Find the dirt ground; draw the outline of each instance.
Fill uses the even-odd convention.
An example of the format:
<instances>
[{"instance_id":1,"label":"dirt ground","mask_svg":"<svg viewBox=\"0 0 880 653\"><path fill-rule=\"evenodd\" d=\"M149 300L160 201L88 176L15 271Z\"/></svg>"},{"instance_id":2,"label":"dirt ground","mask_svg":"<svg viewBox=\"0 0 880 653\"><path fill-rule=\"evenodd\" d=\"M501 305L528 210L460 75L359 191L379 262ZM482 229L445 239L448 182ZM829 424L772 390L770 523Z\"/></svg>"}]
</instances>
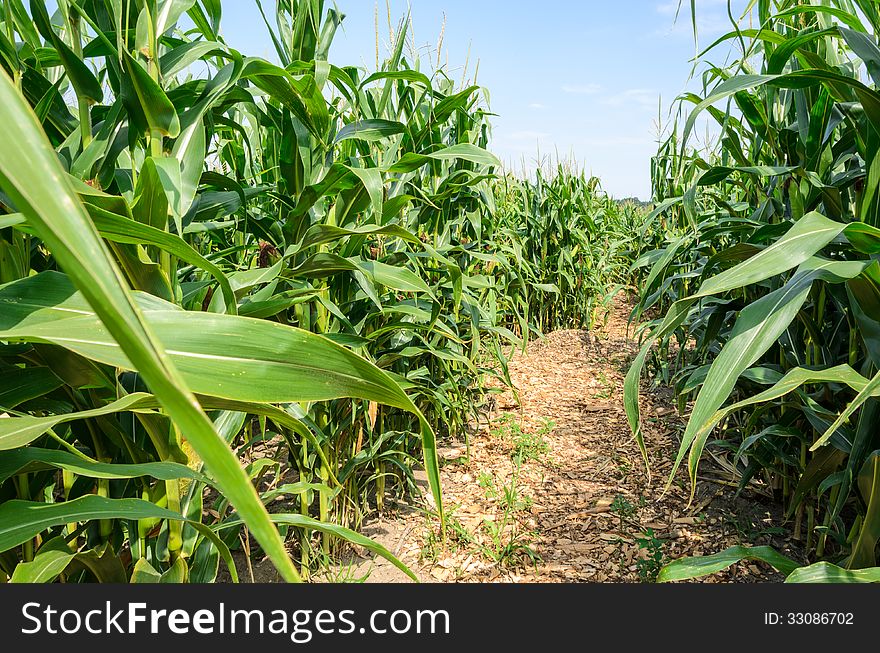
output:
<instances>
[{"instance_id":1,"label":"dirt ground","mask_svg":"<svg viewBox=\"0 0 880 653\"><path fill-rule=\"evenodd\" d=\"M495 410L468 443L451 443L441 450L444 500L449 519L447 543L442 543L435 523L425 517L427 507L403 506L365 524L364 533L381 542L427 582L652 582L663 563L680 557L711 554L736 544L770 544L791 557L799 558L797 542L792 542L780 508L766 488L753 484L738 497L729 461L717 454L703 462L693 502L689 504L690 484L681 471L667 494L663 492L684 427L668 391L643 391L641 411L653 480L649 483L640 452L631 435L622 403L624 375L638 347L627 332L628 303L616 302L604 327L593 332L565 331L553 333L510 361L510 373L517 392L500 393ZM334 577L371 582L406 582L406 576L383 560L360 559L333 573ZM782 578L765 565L741 563L705 582L774 582Z\"/></svg>"},{"instance_id":2,"label":"dirt ground","mask_svg":"<svg viewBox=\"0 0 880 653\"><path fill-rule=\"evenodd\" d=\"M668 492L664 492L684 427L669 390L643 387L641 402L644 435L652 474L650 482L639 449L631 434L623 407L623 378L638 348L626 326L631 305L619 296L602 327L592 331L559 331L531 344L526 354L516 354L508 366L516 392L500 388L492 409L468 442L445 443L441 450L443 495L448 524L445 544L442 540L423 472L415 472L424 490L424 505L399 504L387 498L385 515L368 518L361 531L400 558L424 582L653 582L662 565L676 558L711 554L737 544L770 545L791 558L802 558L778 503L767 488L754 482L737 497L731 462L716 451L702 463L693 502L686 473L680 470ZM363 552L311 579L318 582L411 582L405 575L385 560ZM703 582L778 582L783 578L763 563L741 563ZM239 565L243 581L274 582L278 576L268 560Z\"/></svg>"}]
</instances>

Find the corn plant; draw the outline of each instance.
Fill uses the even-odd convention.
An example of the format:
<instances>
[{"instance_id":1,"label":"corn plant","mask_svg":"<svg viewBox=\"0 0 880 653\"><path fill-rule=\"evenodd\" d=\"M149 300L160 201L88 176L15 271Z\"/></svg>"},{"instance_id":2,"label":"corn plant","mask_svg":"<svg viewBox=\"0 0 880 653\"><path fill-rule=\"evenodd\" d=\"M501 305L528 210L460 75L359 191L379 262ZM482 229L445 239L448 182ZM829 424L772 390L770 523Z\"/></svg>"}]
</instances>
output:
<instances>
[{"instance_id":1,"label":"corn plant","mask_svg":"<svg viewBox=\"0 0 880 653\"><path fill-rule=\"evenodd\" d=\"M272 523L360 542L365 539L331 521L328 504L345 482L335 454L355 432L353 461L363 449L376 461L389 450L409 456L413 422L383 409L411 410L439 515L442 509L433 430L407 390L414 384L370 361L364 346L397 328L395 316L414 317L414 333L439 309L436 293L420 278L401 244L420 241L396 221L411 198L392 197L385 185L391 175L416 177L423 166L492 165L495 159L476 145L437 148L429 128L419 141L369 156L370 143L402 133L402 124L360 118L376 96L387 106L399 76L385 72L373 81L387 81L381 91L368 91L355 72L329 67L324 56L339 15L315 3L279 3L278 22L286 28L281 68L230 49L219 36L220 4L188 2L61 2L52 16L43 3L4 2L2 87L7 134L2 151L2 265L4 394L2 522L14 526L3 542L3 571L15 580L111 574L114 579L212 579L239 525L245 524L288 581L299 577ZM287 457L309 468L296 482L265 490L258 485L260 464L245 469L231 452L272 436L287 442ZM283 493L300 497L300 513L268 515L265 505ZM377 329L356 311L342 302L372 303L387 318ZM216 523L204 524L205 487L219 491ZM359 256L380 236L394 263ZM432 104L449 99L415 72ZM473 91L444 105L448 116L468 102ZM176 23L185 12L196 28L185 32ZM357 419L362 414L376 415L367 434ZM321 90L328 83L342 90L328 102ZM400 312L384 309L386 294L402 304ZM339 277L342 294L332 293L325 279ZM314 494L321 506L316 519L309 512ZM191 73L197 61L211 72L206 76ZM27 152L35 164L21 167L20 152ZM359 225L344 216L370 215Z\"/></svg>"},{"instance_id":2,"label":"corn plant","mask_svg":"<svg viewBox=\"0 0 880 653\"><path fill-rule=\"evenodd\" d=\"M652 355L660 379L674 383L690 416L674 468L686 463L693 485L705 446L711 443L729 451L743 485L756 478L777 491L810 555L853 570L875 567L880 511L877 396L880 385L878 286L880 239L877 198L880 55L876 34L880 20L877 3L845 0L825 2L753 0L747 9L753 20L748 29L735 26L702 56L729 45L741 56L725 67L705 63L704 92L681 97L682 119L674 123L653 164L656 210L647 218L666 242L641 260L649 270L638 309L642 317L659 308L665 316L648 323L647 337L626 382L626 407L632 429L641 444L638 387L643 368ZM717 123L718 142L706 150L690 145L698 117L707 115ZM754 553L738 550L726 555L713 571Z\"/></svg>"},{"instance_id":3,"label":"corn plant","mask_svg":"<svg viewBox=\"0 0 880 653\"><path fill-rule=\"evenodd\" d=\"M525 332L525 324L531 322L539 333L565 328L577 329L593 327L618 293L630 285L638 274L632 264L651 242L638 236L644 215L637 206L612 200L601 189L600 180L572 170L560 163L549 179L538 169L533 181L521 180L507 174L497 185L498 221L498 239L509 260L514 262L516 272L507 285L516 301L512 315L519 316L518 332Z\"/></svg>"},{"instance_id":4,"label":"corn plant","mask_svg":"<svg viewBox=\"0 0 880 653\"><path fill-rule=\"evenodd\" d=\"M231 49L221 36L222 3L190 0L61 0L54 4L5 0L0 3L0 111L5 127L0 163L0 578L18 581L211 582L222 561L237 580L231 549L251 550L250 534L286 580L303 579L342 542L359 544L403 567L388 551L355 532L368 510L382 510L386 494L414 492L413 465L425 465L441 531L444 517L434 433L463 436L484 399L483 379L490 374L506 379L506 347L524 346L531 333L588 323L602 283L627 283L626 252L640 250L631 235L640 215L605 198L591 179L564 174L531 182L498 177L499 162L489 151L488 106L476 82L455 80L406 49L409 20L401 20L387 58L375 71L332 65L327 53L344 15L319 0L282 0L269 12L257 1L279 65Z\"/></svg>"}]
</instances>

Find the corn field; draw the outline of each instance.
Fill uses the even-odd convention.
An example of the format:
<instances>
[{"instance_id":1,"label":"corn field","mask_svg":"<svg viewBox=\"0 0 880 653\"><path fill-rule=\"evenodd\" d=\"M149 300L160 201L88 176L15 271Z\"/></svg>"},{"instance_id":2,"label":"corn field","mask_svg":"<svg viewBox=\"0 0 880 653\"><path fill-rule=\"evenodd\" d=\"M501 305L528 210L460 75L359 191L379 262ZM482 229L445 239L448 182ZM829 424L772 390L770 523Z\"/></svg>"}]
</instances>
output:
<instances>
[{"instance_id":1,"label":"corn field","mask_svg":"<svg viewBox=\"0 0 880 653\"><path fill-rule=\"evenodd\" d=\"M645 215L606 197L596 180L562 167L549 177L525 182L505 173L489 148L488 106L476 81L462 83L405 52L409 21L401 20L387 58L375 71L329 64L327 53L344 16L320 0L280 0L269 13L257 2L279 63L248 56L228 46L220 34L223 3L205 0L2 0L0 20L0 115L4 128L0 164L0 579L16 582L212 582L223 568L237 581L233 551L260 547L287 581L305 580L347 544L363 546L409 572L388 550L357 533L366 513L383 509L384 497L416 494L412 469L420 464L428 476L438 530L446 528L437 456L437 437L465 437L487 398L486 378L505 380L507 356L550 329L591 326L616 290L632 283L631 262L644 252L636 231Z\"/></svg>"},{"instance_id":2,"label":"corn field","mask_svg":"<svg viewBox=\"0 0 880 653\"><path fill-rule=\"evenodd\" d=\"M374 69L330 63L330 51L346 16L323 0L253 0L273 61L238 52L222 37L223 2L214 0L0 0L0 569L2 583L207 583L241 579L241 558L266 555L284 581L315 581L349 551L363 548L417 581L417 575L387 547L363 535L364 522L387 511L386 503L425 498L431 537L444 544L452 521L443 490L439 448L446 442L471 442L499 392L514 391L509 362L554 330L601 330L617 298L632 297L631 330L641 338L623 386L623 413L644 458L646 482L673 484L682 473L695 494L701 464L708 456L728 470L739 491L768 487L804 553L798 562L767 546L741 546L656 565L658 581L687 580L720 571L745 559L766 562L793 582L880 581L880 165L880 6L870 0L750 0L741 19L696 58L699 90L678 97L651 161L652 208L612 199L599 180L562 161L515 176L493 152L492 105L475 69L452 72L432 53L412 48L412 17L402 15ZM672 387L683 424L671 475L653 479L640 399L656 387ZM695 133L708 123L711 142L696 145ZM691 1L695 33L700 9Z\"/></svg>"},{"instance_id":3,"label":"corn field","mask_svg":"<svg viewBox=\"0 0 880 653\"><path fill-rule=\"evenodd\" d=\"M676 119L652 163L655 208L648 228L661 231L666 242L637 263L649 271L637 311L649 321L644 344L627 379L627 410L634 433L640 437L639 380L647 367L658 382L675 385L681 409L690 414L674 467L685 466L694 487L701 459L708 449L732 464L741 489L754 481L768 485L781 500L813 566L796 570L789 580L851 582L877 578L877 542L880 537L880 340L880 267L880 202L878 197L880 129L880 49L877 44L880 10L876 2L841 0L825 2L751 0L746 10L753 18L748 28L733 29L701 54L703 93L682 96ZM762 559L788 574L798 565L772 551L738 549L674 563L664 571L667 579L689 578L716 571L743 558ZM716 125L718 137L711 149L690 146L697 121L707 116ZM724 65L711 64L713 54L730 45L740 56Z\"/></svg>"}]
</instances>

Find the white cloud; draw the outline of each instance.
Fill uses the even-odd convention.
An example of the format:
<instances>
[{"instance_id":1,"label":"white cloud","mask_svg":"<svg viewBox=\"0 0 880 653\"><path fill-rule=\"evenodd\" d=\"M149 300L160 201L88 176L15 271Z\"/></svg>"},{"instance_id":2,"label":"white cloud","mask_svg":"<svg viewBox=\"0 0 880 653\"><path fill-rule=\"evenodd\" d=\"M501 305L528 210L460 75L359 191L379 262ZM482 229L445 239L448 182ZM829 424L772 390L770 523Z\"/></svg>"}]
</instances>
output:
<instances>
[{"instance_id":1,"label":"white cloud","mask_svg":"<svg viewBox=\"0 0 880 653\"><path fill-rule=\"evenodd\" d=\"M586 84L565 85L561 88L563 92L568 94L583 95L594 95L599 93L603 88L598 84L590 83Z\"/></svg>"},{"instance_id":2,"label":"white cloud","mask_svg":"<svg viewBox=\"0 0 880 653\"><path fill-rule=\"evenodd\" d=\"M649 89L644 89L636 88L626 90L620 93L603 97L600 103L610 106L625 106L655 109L658 105L659 92Z\"/></svg>"},{"instance_id":3,"label":"white cloud","mask_svg":"<svg viewBox=\"0 0 880 653\"><path fill-rule=\"evenodd\" d=\"M549 108L545 105L541 103L530 103L528 106L529 109L538 110L543 110Z\"/></svg>"}]
</instances>

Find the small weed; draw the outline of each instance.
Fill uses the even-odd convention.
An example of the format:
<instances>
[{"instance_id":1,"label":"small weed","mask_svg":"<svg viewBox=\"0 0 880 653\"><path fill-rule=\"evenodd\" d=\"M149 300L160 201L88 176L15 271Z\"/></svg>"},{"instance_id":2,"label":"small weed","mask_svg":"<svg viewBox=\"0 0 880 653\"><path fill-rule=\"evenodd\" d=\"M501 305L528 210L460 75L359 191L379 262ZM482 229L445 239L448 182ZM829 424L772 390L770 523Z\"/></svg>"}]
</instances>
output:
<instances>
[{"instance_id":1,"label":"small weed","mask_svg":"<svg viewBox=\"0 0 880 653\"><path fill-rule=\"evenodd\" d=\"M514 440L514 458L524 462L532 460L538 461L545 454L549 451L549 447L546 441L540 434L519 431Z\"/></svg>"},{"instance_id":2,"label":"small weed","mask_svg":"<svg viewBox=\"0 0 880 653\"><path fill-rule=\"evenodd\" d=\"M615 497L610 506L611 512L622 518L629 518L635 515L637 511L636 506L621 494L615 495Z\"/></svg>"},{"instance_id":3,"label":"small weed","mask_svg":"<svg viewBox=\"0 0 880 653\"><path fill-rule=\"evenodd\" d=\"M534 434L524 432L510 415L505 415L492 433L497 437L512 441L514 445L513 457L514 467L509 483L499 485L491 474L482 471L477 478L477 483L485 492L487 499L498 501L502 507L502 513L499 520L484 519L482 528L489 542L482 547L484 555L502 566L513 566L527 560L536 565L541 558L529 544L535 533L523 530L516 513L530 510L533 504L532 498L522 493L518 482L523 463L528 460L536 460L549 449L544 437L553 429L553 423L548 421Z\"/></svg>"},{"instance_id":4,"label":"small weed","mask_svg":"<svg viewBox=\"0 0 880 653\"><path fill-rule=\"evenodd\" d=\"M603 387L601 390L593 394L593 398L602 399L609 399L614 395L615 384L608 379L604 371L599 371L598 378Z\"/></svg>"},{"instance_id":5,"label":"small weed","mask_svg":"<svg viewBox=\"0 0 880 653\"><path fill-rule=\"evenodd\" d=\"M664 542L655 536L653 529L648 528L644 537L636 537L636 542L641 550L645 551L645 557L641 558L637 563L637 570L640 580L645 583L655 583L663 564L664 557Z\"/></svg>"},{"instance_id":6,"label":"small weed","mask_svg":"<svg viewBox=\"0 0 880 653\"><path fill-rule=\"evenodd\" d=\"M470 531L465 527L457 517L453 517L449 520L448 524L450 531L450 538L458 547L463 548L473 543L474 542L474 538Z\"/></svg>"},{"instance_id":7,"label":"small weed","mask_svg":"<svg viewBox=\"0 0 880 653\"><path fill-rule=\"evenodd\" d=\"M504 484L499 487L496 483L494 478L490 473L482 472L478 475L477 483L484 491L486 498L491 501L499 501L505 509L514 512L529 511L534 503L531 497L521 493L517 487L516 482L518 468L514 470L514 476L510 484Z\"/></svg>"},{"instance_id":8,"label":"small weed","mask_svg":"<svg viewBox=\"0 0 880 653\"><path fill-rule=\"evenodd\" d=\"M358 571L358 566L351 562L337 561L322 553L318 553L318 556L321 561L320 565L320 569L314 576L325 582L333 584L363 584L368 580L372 572L372 566L362 573Z\"/></svg>"},{"instance_id":9,"label":"small weed","mask_svg":"<svg viewBox=\"0 0 880 653\"><path fill-rule=\"evenodd\" d=\"M517 426L515 416L511 413L503 413L495 422L494 426L490 431L493 436L502 439L507 439L513 428Z\"/></svg>"},{"instance_id":10,"label":"small weed","mask_svg":"<svg viewBox=\"0 0 880 653\"><path fill-rule=\"evenodd\" d=\"M506 519L500 524L488 519L483 521L483 529L492 544L483 548L484 553L491 559L502 566L515 566L527 559L536 566L542 559L528 543L535 533L521 531L514 525L512 529L507 529Z\"/></svg>"},{"instance_id":11,"label":"small weed","mask_svg":"<svg viewBox=\"0 0 880 653\"><path fill-rule=\"evenodd\" d=\"M551 420L545 420L537 432L524 431L513 415L509 413L501 416L492 432L494 436L506 441L511 442L514 448L512 455L514 461L526 462L532 460L539 461L549 450L549 446L545 438L551 433L555 425Z\"/></svg>"},{"instance_id":12,"label":"small weed","mask_svg":"<svg viewBox=\"0 0 880 653\"><path fill-rule=\"evenodd\" d=\"M481 471L478 475L476 484L484 490L485 495L488 500L493 500L498 498L498 493L494 478L491 474L485 471Z\"/></svg>"},{"instance_id":13,"label":"small weed","mask_svg":"<svg viewBox=\"0 0 880 653\"><path fill-rule=\"evenodd\" d=\"M459 518L451 514L447 518L447 533L446 550L462 550L473 544L475 540L472 533L462 524ZM425 534L422 540L421 553L420 559L436 563L444 549L441 537L435 526L434 520L428 517Z\"/></svg>"},{"instance_id":14,"label":"small weed","mask_svg":"<svg viewBox=\"0 0 880 653\"><path fill-rule=\"evenodd\" d=\"M425 561L434 562L438 560L441 549L440 538L431 523L429 522L422 540L420 554L420 558Z\"/></svg>"}]
</instances>

